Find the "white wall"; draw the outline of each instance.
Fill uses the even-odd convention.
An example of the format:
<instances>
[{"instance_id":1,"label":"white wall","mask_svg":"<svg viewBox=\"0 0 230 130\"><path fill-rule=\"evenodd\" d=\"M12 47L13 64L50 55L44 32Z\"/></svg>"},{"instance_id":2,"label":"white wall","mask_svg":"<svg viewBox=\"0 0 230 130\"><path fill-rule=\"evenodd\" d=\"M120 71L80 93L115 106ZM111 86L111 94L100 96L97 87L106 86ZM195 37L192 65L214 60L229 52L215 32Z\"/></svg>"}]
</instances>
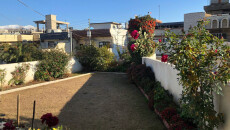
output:
<instances>
[{"instance_id":1,"label":"white wall","mask_svg":"<svg viewBox=\"0 0 230 130\"><path fill-rule=\"evenodd\" d=\"M190 27L193 27L197 25L197 21L199 21L205 18L206 17L206 13L204 12L199 12L195 13L192 13L184 14L184 31L188 32L186 31L188 31Z\"/></svg>"},{"instance_id":2,"label":"white wall","mask_svg":"<svg viewBox=\"0 0 230 130\"><path fill-rule=\"evenodd\" d=\"M127 35L128 31L126 29L112 28L111 30L110 28L110 32L113 40L113 46L112 51L117 58L119 58L119 57L117 50L117 46L122 53L124 49L127 48L128 41L128 37Z\"/></svg>"},{"instance_id":3,"label":"white wall","mask_svg":"<svg viewBox=\"0 0 230 130\"><path fill-rule=\"evenodd\" d=\"M8 86L8 82L12 79L12 76L11 71L12 73L15 69L15 67L20 66L23 64L29 64L30 68L27 74L25 79L25 83L26 83L30 82L34 80L34 75L36 71L36 65L40 62L36 61L32 61L34 62L26 62L20 63L6 64L2 64L0 65L0 69L5 69L6 73L5 82L3 86ZM71 58L67 67L67 72L70 73L80 72L82 70L82 66L81 65L78 61L77 59L73 58Z\"/></svg>"},{"instance_id":4,"label":"white wall","mask_svg":"<svg viewBox=\"0 0 230 130\"><path fill-rule=\"evenodd\" d=\"M182 86L180 85L179 84L177 80L178 76L177 75L178 71L174 69L173 70L174 66L169 64L170 63L164 63L158 60L155 60L151 58L146 57L142 58L142 63L147 65L146 66L152 67L151 68L155 74L156 80L162 83L160 84L173 95L174 99L175 102L179 103L179 99L181 98L182 90Z\"/></svg>"},{"instance_id":5,"label":"white wall","mask_svg":"<svg viewBox=\"0 0 230 130\"><path fill-rule=\"evenodd\" d=\"M147 65L146 66L150 66L155 74L155 76L157 81L161 82L161 85L172 94L176 103L179 103L179 99L181 98L182 91L182 87L179 83L177 79L178 78L180 78L177 75L178 71L174 69L174 65L172 65L168 63L164 63L158 60L155 60L151 58L145 57L142 58L142 63ZM224 114L225 118L225 124L217 130L230 130L230 101L229 103L230 95L230 82L228 85L223 88L223 92L224 96L222 96L214 94L214 101L215 109L216 111Z\"/></svg>"}]
</instances>

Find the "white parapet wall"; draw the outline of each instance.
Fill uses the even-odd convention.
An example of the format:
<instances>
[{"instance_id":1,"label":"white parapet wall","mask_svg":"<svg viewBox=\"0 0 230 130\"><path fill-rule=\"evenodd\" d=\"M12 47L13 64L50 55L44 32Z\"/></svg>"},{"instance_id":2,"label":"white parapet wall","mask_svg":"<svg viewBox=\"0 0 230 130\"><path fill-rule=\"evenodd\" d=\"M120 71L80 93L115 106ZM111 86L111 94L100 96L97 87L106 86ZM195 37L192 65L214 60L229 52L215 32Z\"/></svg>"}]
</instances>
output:
<instances>
[{"instance_id":1,"label":"white parapet wall","mask_svg":"<svg viewBox=\"0 0 230 130\"><path fill-rule=\"evenodd\" d=\"M179 85L177 78L180 78L177 75L178 71L174 69L174 66L168 63L164 63L158 60L152 59L154 58L145 57L143 58L142 59L142 63L151 68L155 74L156 80L160 82L162 86L172 94L174 98L174 101L179 104L179 100L181 97L182 91L182 87L183 86Z\"/></svg>"},{"instance_id":2,"label":"white parapet wall","mask_svg":"<svg viewBox=\"0 0 230 130\"><path fill-rule=\"evenodd\" d=\"M22 66L22 64L26 64L30 66L30 68L27 74L25 79L25 83L26 83L30 82L34 80L34 75L36 71L36 65L39 64L39 61L35 61L31 62L26 62L18 63L6 64L2 64L0 65L0 69L2 69L6 71L5 81L3 85L3 87L6 86L8 86L8 82L12 79L12 74L11 74L15 69L18 66ZM71 58L67 67L67 72L69 73L73 73L80 72L82 70L82 66L81 65L76 58Z\"/></svg>"},{"instance_id":3,"label":"white parapet wall","mask_svg":"<svg viewBox=\"0 0 230 130\"><path fill-rule=\"evenodd\" d=\"M146 64L146 66L151 67L152 70L155 74L156 80L160 82L161 82L162 87L163 87L170 92L173 96L174 97L174 101L179 104L179 100L181 97L183 87L180 84L179 86L178 76L178 72L175 68L174 70L174 65L172 65L168 63L164 63L159 60L147 57L143 57L142 60L142 64ZM224 114L225 122L223 126L217 129L220 130L230 130L230 88L230 84L229 84L223 88L223 96L214 94L215 100L214 98L214 103L215 109L216 111Z\"/></svg>"}]
</instances>

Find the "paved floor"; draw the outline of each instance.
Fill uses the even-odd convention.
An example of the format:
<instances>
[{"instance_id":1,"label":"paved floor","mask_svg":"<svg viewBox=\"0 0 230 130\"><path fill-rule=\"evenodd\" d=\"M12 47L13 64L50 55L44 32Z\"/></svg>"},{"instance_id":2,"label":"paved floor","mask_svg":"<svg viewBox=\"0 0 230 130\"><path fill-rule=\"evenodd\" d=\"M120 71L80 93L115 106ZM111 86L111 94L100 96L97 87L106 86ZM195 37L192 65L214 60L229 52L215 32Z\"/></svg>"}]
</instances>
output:
<instances>
[{"instance_id":1,"label":"paved floor","mask_svg":"<svg viewBox=\"0 0 230 130\"><path fill-rule=\"evenodd\" d=\"M98 73L87 76L53 84L44 86L37 88L25 90L19 92L15 92L10 94L2 95L0 99L0 114L6 114L6 118L15 119L16 117L16 98L18 94L20 94L21 100L21 121L28 126L31 122L33 102L36 99L36 114L35 127L41 127L40 118L44 113L52 113L60 118L60 124L66 126L72 130L147 130L161 130L165 129L164 127L156 115L148 107L146 99L134 85L129 83L126 75L120 74L114 74Z\"/></svg>"}]
</instances>

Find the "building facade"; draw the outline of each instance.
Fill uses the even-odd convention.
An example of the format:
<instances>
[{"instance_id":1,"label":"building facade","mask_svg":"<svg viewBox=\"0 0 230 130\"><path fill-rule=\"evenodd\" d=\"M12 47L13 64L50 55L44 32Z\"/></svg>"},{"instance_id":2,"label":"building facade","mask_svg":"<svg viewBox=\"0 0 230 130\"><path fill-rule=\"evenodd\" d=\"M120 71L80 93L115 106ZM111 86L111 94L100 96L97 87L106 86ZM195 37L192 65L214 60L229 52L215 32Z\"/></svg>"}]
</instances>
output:
<instances>
[{"instance_id":1,"label":"building facade","mask_svg":"<svg viewBox=\"0 0 230 130\"><path fill-rule=\"evenodd\" d=\"M71 34L68 28L69 23L67 22L57 21L56 19L56 15L46 15L46 20L44 20L34 21L37 26L38 34L40 31L40 45L43 50L55 49L59 49L62 50L67 53L72 53L73 48L72 50ZM41 24L45 24L45 28L44 32L41 32L39 26ZM60 25L66 25L66 28L62 29L61 30Z\"/></svg>"},{"instance_id":2,"label":"building facade","mask_svg":"<svg viewBox=\"0 0 230 130\"><path fill-rule=\"evenodd\" d=\"M128 33L127 29L124 29L121 24L113 22L108 22L104 23L92 23L91 26L93 29L90 30L91 34L91 42L93 46L100 47L107 46L111 52L113 52L117 58L119 58L117 50L118 48L121 52L126 48L128 41ZM79 47L79 46L88 44L89 45L90 43L88 35L89 34L89 30L88 29L86 30L74 30L73 33L73 48Z\"/></svg>"}]
</instances>

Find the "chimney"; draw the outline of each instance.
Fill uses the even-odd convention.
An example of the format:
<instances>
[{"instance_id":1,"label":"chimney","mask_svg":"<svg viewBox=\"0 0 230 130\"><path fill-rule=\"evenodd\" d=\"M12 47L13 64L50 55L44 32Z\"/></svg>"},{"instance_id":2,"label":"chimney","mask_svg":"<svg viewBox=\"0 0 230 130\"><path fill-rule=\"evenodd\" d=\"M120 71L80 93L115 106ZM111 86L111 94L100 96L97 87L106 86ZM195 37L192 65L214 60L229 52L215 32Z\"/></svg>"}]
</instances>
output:
<instances>
[{"instance_id":1,"label":"chimney","mask_svg":"<svg viewBox=\"0 0 230 130\"><path fill-rule=\"evenodd\" d=\"M125 24L125 29L128 29L129 28L128 23L127 21Z\"/></svg>"}]
</instances>

